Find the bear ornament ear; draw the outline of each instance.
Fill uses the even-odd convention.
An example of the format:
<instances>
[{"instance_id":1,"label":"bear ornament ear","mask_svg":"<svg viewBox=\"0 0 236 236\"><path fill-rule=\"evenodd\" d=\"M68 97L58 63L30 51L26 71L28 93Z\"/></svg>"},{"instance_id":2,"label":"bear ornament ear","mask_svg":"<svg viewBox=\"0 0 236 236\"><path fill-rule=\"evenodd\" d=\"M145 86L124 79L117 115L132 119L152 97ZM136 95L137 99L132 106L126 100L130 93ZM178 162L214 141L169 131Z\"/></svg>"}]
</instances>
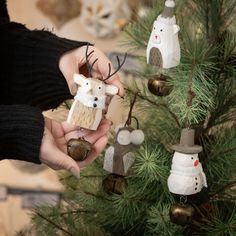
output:
<instances>
[{"instance_id":1,"label":"bear ornament ear","mask_svg":"<svg viewBox=\"0 0 236 236\"><path fill-rule=\"evenodd\" d=\"M180 27L176 24L174 26L173 24L174 30L174 34L176 34L180 31Z\"/></svg>"}]
</instances>

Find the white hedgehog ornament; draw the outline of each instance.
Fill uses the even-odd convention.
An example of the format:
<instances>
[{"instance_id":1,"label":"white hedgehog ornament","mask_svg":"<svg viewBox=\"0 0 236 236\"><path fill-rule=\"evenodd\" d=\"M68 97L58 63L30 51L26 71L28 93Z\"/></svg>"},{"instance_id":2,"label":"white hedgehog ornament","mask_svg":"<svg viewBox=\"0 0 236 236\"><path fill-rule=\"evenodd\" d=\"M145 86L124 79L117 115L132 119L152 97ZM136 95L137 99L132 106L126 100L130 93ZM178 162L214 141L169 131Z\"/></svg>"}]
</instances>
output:
<instances>
[{"instance_id":1,"label":"white hedgehog ornament","mask_svg":"<svg viewBox=\"0 0 236 236\"><path fill-rule=\"evenodd\" d=\"M175 4L174 0L165 0L165 8L163 12L157 18L153 24L153 28L149 40L146 53L147 53L147 63L162 68L166 69L170 68L175 67L179 64L180 60L180 46L178 37L178 33L180 29L176 23L176 19L174 14L174 10Z\"/></svg>"},{"instance_id":2,"label":"white hedgehog ornament","mask_svg":"<svg viewBox=\"0 0 236 236\"><path fill-rule=\"evenodd\" d=\"M123 127L118 129L118 131L116 135L115 142L114 146L111 146L106 150L105 155L104 164L103 168L108 172L122 176L126 176L128 171L133 164L135 159L134 157L134 153L133 152L137 150L143 142L144 140L144 134L142 130L138 129L136 129L136 130L131 127Z\"/></svg>"},{"instance_id":3,"label":"white hedgehog ornament","mask_svg":"<svg viewBox=\"0 0 236 236\"><path fill-rule=\"evenodd\" d=\"M194 144L194 135L195 131L192 129L182 129L180 144L173 145L172 149L176 151L175 152L172 160L172 164L170 174L168 180L168 187L170 192L175 194L182 195L192 195L197 193L201 191L203 187L207 187L206 177L201 164L198 158L198 153L202 151L202 147Z\"/></svg>"}]
</instances>

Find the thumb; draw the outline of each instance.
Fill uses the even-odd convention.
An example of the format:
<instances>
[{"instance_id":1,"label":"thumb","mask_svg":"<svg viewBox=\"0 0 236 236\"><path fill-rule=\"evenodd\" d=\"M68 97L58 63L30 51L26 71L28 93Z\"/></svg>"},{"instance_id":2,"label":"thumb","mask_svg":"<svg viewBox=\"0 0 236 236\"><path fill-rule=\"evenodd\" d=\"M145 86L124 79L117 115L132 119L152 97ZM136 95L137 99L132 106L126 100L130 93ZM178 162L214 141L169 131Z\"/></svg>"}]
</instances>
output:
<instances>
[{"instance_id":1,"label":"thumb","mask_svg":"<svg viewBox=\"0 0 236 236\"><path fill-rule=\"evenodd\" d=\"M59 160L60 157L61 163L58 164L62 167L60 168L67 170L78 179L80 178L80 169L77 163L69 156L65 154L65 153L58 149L58 156L56 155Z\"/></svg>"},{"instance_id":2,"label":"thumb","mask_svg":"<svg viewBox=\"0 0 236 236\"><path fill-rule=\"evenodd\" d=\"M71 51L64 53L61 57L59 61L59 67L61 71L67 82L71 94L74 95L76 94L78 87L74 82L73 77L74 74L79 72L79 69L76 57L75 56L75 50L71 50Z\"/></svg>"},{"instance_id":3,"label":"thumb","mask_svg":"<svg viewBox=\"0 0 236 236\"><path fill-rule=\"evenodd\" d=\"M78 165L74 160L59 149L55 146L54 146L50 148L49 147L46 153L41 157L41 161L48 166L53 169L56 170L64 169L70 171L75 177L79 179L80 177L80 169Z\"/></svg>"}]
</instances>

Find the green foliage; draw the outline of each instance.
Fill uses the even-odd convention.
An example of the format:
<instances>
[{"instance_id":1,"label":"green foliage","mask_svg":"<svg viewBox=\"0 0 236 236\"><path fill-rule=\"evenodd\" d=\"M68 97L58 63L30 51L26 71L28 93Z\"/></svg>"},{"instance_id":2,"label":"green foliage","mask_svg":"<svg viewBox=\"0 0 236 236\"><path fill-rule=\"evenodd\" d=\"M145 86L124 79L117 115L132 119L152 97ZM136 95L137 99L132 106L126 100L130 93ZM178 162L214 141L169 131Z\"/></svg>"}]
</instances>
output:
<instances>
[{"instance_id":1,"label":"green foliage","mask_svg":"<svg viewBox=\"0 0 236 236\"><path fill-rule=\"evenodd\" d=\"M148 235L157 235L161 232L162 235L165 236L174 236L172 235L178 236L182 235L182 231L181 227L179 227L171 223L169 219L169 211L170 205L164 205L158 204L151 207L151 208L149 212L149 220L147 221L150 234Z\"/></svg>"},{"instance_id":2,"label":"green foliage","mask_svg":"<svg viewBox=\"0 0 236 236\"><path fill-rule=\"evenodd\" d=\"M213 236L234 236L236 233L236 205L235 203L225 202L218 201L213 204L213 210L212 214L209 219L205 219L202 223L198 225L198 229L199 229L197 233L193 233L192 235L196 236L200 235Z\"/></svg>"}]
</instances>

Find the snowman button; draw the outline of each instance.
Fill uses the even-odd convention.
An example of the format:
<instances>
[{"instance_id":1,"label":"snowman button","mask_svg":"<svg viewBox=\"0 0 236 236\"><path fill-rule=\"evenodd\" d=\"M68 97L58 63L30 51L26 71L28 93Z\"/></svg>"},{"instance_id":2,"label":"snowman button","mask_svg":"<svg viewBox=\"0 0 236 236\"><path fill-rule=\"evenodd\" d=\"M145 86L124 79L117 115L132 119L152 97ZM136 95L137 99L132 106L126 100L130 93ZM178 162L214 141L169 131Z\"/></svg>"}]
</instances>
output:
<instances>
[{"instance_id":1,"label":"snowman button","mask_svg":"<svg viewBox=\"0 0 236 236\"><path fill-rule=\"evenodd\" d=\"M93 105L94 108L98 106L97 105L95 102Z\"/></svg>"},{"instance_id":2,"label":"snowman button","mask_svg":"<svg viewBox=\"0 0 236 236\"><path fill-rule=\"evenodd\" d=\"M98 98L96 97L95 96L94 101L98 101Z\"/></svg>"},{"instance_id":3,"label":"snowman button","mask_svg":"<svg viewBox=\"0 0 236 236\"><path fill-rule=\"evenodd\" d=\"M196 184L197 185L198 185L197 181Z\"/></svg>"},{"instance_id":4,"label":"snowman button","mask_svg":"<svg viewBox=\"0 0 236 236\"><path fill-rule=\"evenodd\" d=\"M197 177L194 179L197 180Z\"/></svg>"},{"instance_id":5,"label":"snowman button","mask_svg":"<svg viewBox=\"0 0 236 236\"><path fill-rule=\"evenodd\" d=\"M197 188L194 189L197 190Z\"/></svg>"}]
</instances>

